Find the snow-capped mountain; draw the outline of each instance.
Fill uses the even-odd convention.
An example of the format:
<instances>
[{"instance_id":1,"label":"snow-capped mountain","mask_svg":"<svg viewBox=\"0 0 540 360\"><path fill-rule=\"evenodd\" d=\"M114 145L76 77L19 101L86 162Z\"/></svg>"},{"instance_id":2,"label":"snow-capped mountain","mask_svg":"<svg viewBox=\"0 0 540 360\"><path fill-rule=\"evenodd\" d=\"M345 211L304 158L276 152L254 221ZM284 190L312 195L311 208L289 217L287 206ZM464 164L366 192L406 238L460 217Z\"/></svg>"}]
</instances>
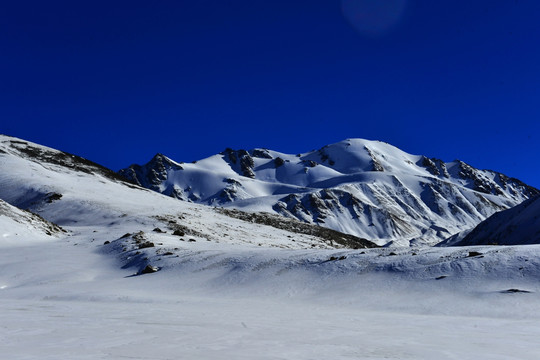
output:
<instances>
[{"instance_id":1,"label":"snow-capped mountain","mask_svg":"<svg viewBox=\"0 0 540 360\"><path fill-rule=\"evenodd\" d=\"M540 197L535 197L507 210L496 213L481 223L469 232L453 239L451 238L440 244L444 246L490 245L495 245L540 244Z\"/></svg>"},{"instance_id":2,"label":"snow-capped mountain","mask_svg":"<svg viewBox=\"0 0 540 360\"><path fill-rule=\"evenodd\" d=\"M44 218L42 227L47 227L50 221L74 233L93 231L105 241L118 242L119 249L127 249L135 243L152 239L157 243L178 243L179 238L221 243L244 244L260 247L299 248L354 248L377 247L372 242L335 231L329 232L323 228L276 216L262 215L257 217L239 212L219 212L207 206L183 202L132 184L110 170L83 158L16 138L0 135L0 198L7 203L0 203L0 219L9 223L5 234L15 233L20 227L14 227L14 221L35 232L29 218L31 214L15 208L29 210ZM141 231L148 235L121 237L127 233L140 234ZM161 232L153 230L160 227Z\"/></svg>"},{"instance_id":3,"label":"snow-capped mountain","mask_svg":"<svg viewBox=\"0 0 540 360\"><path fill-rule=\"evenodd\" d=\"M249 211L274 213L372 240L381 245L392 243L398 245L435 244L458 232L472 228L496 212L510 208L540 193L537 189L497 172L477 169L461 161L446 162L425 156L411 155L387 143L358 139L348 139L310 152L292 155L266 149L240 150L227 149L221 153L193 163L178 163L158 153L147 165L133 165L120 171L121 175L139 185L181 200L222 207L232 207Z\"/></svg>"},{"instance_id":4,"label":"snow-capped mountain","mask_svg":"<svg viewBox=\"0 0 540 360\"><path fill-rule=\"evenodd\" d=\"M378 248L367 241L282 216L211 207L178 200L126 182L105 168L78 157L15 138L0 136L0 305L2 352L5 358L101 358L114 359L137 358L169 359L179 357L202 359L243 358L315 358L322 357L350 359L379 357L428 359L453 357L536 359L537 352L539 291L540 246L500 246L400 248ZM412 187L423 175L409 175L407 187ZM283 164L277 169L287 170L287 160L282 153ZM387 172L388 164L381 159L378 164ZM476 334L483 333L486 341L478 342ZM433 329L425 342L425 328ZM40 217L13 205L37 212ZM261 172L254 166L252 170L255 177ZM309 169L323 170L321 163ZM373 173L383 179L384 171ZM172 162L173 166L189 167Z\"/></svg>"}]
</instances>

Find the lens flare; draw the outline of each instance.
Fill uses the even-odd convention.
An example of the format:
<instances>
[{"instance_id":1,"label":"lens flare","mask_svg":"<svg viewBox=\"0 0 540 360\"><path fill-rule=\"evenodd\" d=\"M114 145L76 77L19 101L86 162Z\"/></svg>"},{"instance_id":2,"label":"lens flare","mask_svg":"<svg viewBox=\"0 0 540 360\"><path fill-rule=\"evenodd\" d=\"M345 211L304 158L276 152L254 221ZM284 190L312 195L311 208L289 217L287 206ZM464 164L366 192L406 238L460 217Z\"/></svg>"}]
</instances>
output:
<instances>
[{"instance_id":1,"label":"lens flare","mask_svg":"<svg viewBox=\"0 0 540 360\"><path fill-rule=\"evenodd\" d=\"M377 37L382 36L398 24L403 15L406 6L407 0L341 0L341 4L343 15L349 21L353 27L359 31L362 35L370 37Z\"/></svg>"}]
</instances>

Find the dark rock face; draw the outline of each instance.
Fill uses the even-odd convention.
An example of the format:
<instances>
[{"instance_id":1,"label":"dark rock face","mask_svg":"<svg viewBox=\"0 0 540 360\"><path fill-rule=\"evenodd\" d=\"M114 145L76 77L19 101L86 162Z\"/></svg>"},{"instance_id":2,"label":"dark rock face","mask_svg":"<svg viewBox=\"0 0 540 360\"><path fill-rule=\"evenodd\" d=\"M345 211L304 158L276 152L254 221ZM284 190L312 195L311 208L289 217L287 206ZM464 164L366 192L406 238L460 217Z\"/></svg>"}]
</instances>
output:
<instances>
[{"instance_id":1,"label":"dark rock face","mask_svg":"<svg viewBox=\"0 0 540 360\"><path fill-rule=\"evenodd\" d=\"M275 167L277 168L285 164L285 162L282 158L278 157L274 160Z\"/></svg>"},{"instance_id":2,"label":"dark rock face","mask_svg":"<svg viewBox=\"0 0 540 360\"><path fill-rule=\"evenodd\" d=\"M147 241L145 242L144 242L138 245L139 249L149 248L151 247L155 247L155 244L151 242Z\"/></svg>"},{"instance_id":3,"label":"dark rock face","mask_svg":"<svg viewBox=\"0 0 540 360\"><path fill-rule=\"evenodd\" d=\"M62 198L62 194L56 193L48 193L45 200L47 203L51 203L53 202L61 199Z\"/></svg>"},{"instance_id":4,"label":"dark rock face","mask_svg":"<svg viewBox=\"0 0 540 360\"><path fill-rule=\"evenodd\" d=\"M148 265L139 273L143 274L147 274L154 273L160 270L159 269L159 268L149 265Z\"/></svg>"},{"instance_id":5,"label":"dark rock face","mask_svg":"<svg viewBox=\"0 0 540 360\"><path fill-rule=\"evenodd\" d=\"M242 154L241 153L240 162L242 174L242 175L251 178L255 178L255 175L253 171L254 166L254 162L250 155L246 152Z\"/></svg>"},{"instance_id":6,"label":"dark rock face","mask_svg":"<svg viewBox=\"0 0 540 360\"><path fill-rule=\"evenodd\" d=\"M173 235L182 237L185 236L185 232L181 230L174 230Z\"/></svg>"},{"instance_id":7,"label":"dark rock face","mask_svg":"<svg viewBox=\"0 0 540 360\"><path fill-rule=\"evenodd\" d=\"M214 197L215 201L212 203L222 204L226 203L231 202L237 199L237 193L235 189L231 188L226 188L222 190L221 190L215 198Z\"/></svg>"},{"instance_id":8,"label":"dark rock face","mask_svg":"<svg viewBox=\"0 0 540 360\"><path fill-rule=\"evenodd\" d=\"M450 176L446 167L446 165L442 160L434 158L429 158L422 156L421 160L416 164L423 167L427 169L432 175L441 177L445 178L449 178Z\"/></svg>"},{"instance_id":9,"label":"dark rock face","mask_svg":"<svg viewBox=\"0 0 540 360\"><path fill-rule=\"evenodd\" d=\"M429 172L433 175L438 176L440 175L440 171L439 170L432 159L430 159L424 156L422 156L421 166L422 166L428 169Z\"/></svg>"},{"instance_id":10,"label":"dark rock face","mask_svg":"<svg viewBox=\"0 0 540 360\"><path fill-rule=\"evenodd\" d=\"M235 150L228 148L221 153L234 171L243 176L250 178L255 178L255 174L253 170L254 166L254 161L250 154L245 150Z\"/></svg>"},{"instance_id":11,"label":"dark rock face","mask_svg":"<svg viewBox=\"0 0 540 360\"><path fill-rule=\"evenodd\" d=\"M241 182L231 178L227 178L223 180L227 185L224 188L208 198L208 204L215 206L233 202L239 198L239 193L243 190L243 186Z\"/></svg>"},{"instance_id":12,"label":"dark rock face","mask_svg":"<svg viewBox=\"0 0 540 360\"><path fill-rule=\"evenodd\" d=\"M161 192L159 186L163 181L167 180L169 171L173 171L184 170L181 166L175 163L163 155L158 153L152 158L150 162L143 166L134 164L127 168L119 171L119 174L137 185L151 189L155 191ZM170 189L166 195L169 195L174 197L178 197L178 194L174 194L175 189Z\"/></svg>"},{"instance_id":13,"label":"dark rock face","mask_svg":"<svg viewBox=\"0 0 540 360\"><path fill-rule=\"evenodd\" d=\"M258 158L271 159L273 158L269 153L267 149L255 149L251 151L251 156Z\"/></svg>"}]
</instances>

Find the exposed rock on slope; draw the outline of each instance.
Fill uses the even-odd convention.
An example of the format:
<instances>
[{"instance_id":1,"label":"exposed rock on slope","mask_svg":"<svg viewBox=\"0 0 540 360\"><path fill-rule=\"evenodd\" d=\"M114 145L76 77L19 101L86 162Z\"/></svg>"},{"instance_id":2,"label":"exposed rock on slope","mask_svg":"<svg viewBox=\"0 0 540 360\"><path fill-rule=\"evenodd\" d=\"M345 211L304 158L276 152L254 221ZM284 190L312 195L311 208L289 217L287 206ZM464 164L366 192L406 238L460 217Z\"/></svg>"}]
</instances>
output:
<instances>
[{"instance_id":1,"label":"exposed rock on slope","mask_svg":"<svg viewBox=\"0 0 540 360\"><path fill-rule=\"evenodd\" d=\"M223 209L217 209L217 211L231 217L269 226L299 234L312 235L322 239L333 247L337 245L352 249L369 248L378 247L370 241L356 237L352 235L342 233L334 230L305 223L292 219L287 219L280 216L264 213L248 213L233 209Z\"/></svg>"},{"instance_id":2,"label":"exposed rock on slope","mask_svg":"<svg viewBox=\"0 0 540 360\"><path fill-rule=\"evenodd\" d=\"M285 154L266 149L240 150L227 149L219 154L192 164L184 164L178 169L179 164L166 158L157 166L154 160L144 166L134 165L120 172L140 185L183 200L217 206L232 207L254 212L265 211L319 225L364 238L376 240L381 245L391 242L402 245L417 244L435 244L458 232L472 228L495 212L510 208L540 192L518 180L493 171L476 169L461 161L446 163L438 159L408 154L386 143L357 139L349 139L311 152L295 155Z\"/></svg>"},{"instance_id":3,"label":"exposed rock on slope","mask_svg":"<svg viewBox=\"0 0 540 360\"><path fill-rule=\"evenodd\" d=\"M0 152L10 152L21 156L24 155L28 158L40 163L44 166L51 165L59 165L66 168L91 174L99 174L112 180L125 182L126 179L113 171L96 163L81 157L57 150L41 146L25 141L19 139L2 136L0 140L8 146Z\"/></svg>"},{"instance_id":4,"label":"exposed rock on slope","mask_svg":"<svg viewBox=\"0 0 540 360\"><path fill-rule=\"evenodd\" d=\"M173 186L166 188L162 188L162 183L167 179L169 171L176 171L183 170L182 166L169 159L163 155L158 153L154 156L150 162L142 166L136 164L118 172L124 178L136 184L175 198L181 198L183 193Z\"/></svg>"}]
</instances>

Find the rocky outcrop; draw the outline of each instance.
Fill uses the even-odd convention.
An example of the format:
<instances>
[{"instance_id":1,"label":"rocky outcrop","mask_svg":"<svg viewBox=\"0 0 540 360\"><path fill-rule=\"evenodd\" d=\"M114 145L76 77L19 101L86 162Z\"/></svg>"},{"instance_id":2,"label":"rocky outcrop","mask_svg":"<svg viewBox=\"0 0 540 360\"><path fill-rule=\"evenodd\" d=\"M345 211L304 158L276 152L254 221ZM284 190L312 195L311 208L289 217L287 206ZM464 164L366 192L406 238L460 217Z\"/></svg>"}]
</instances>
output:
<instances>
[{"instance_id":1,"label":"rocky outcrop","mask_svg":"<svg viewBox=\"0 0 540 360\"><path fill-rule=\"evenodd\" d=\"M434 158L429 158L425 156L422 156L420 161L417 164L427 169L432 175L445 178L449 178L450 176L447 169L446 164L442 160Z\"/></svg>"},{"instance_id":2,"label":"rocky outcrop","mask_svg":"<svg viewBox=\"0 0 540 360\"><path fill-rule=\"evenodd\" d=\"M253 157L265 159L270 159L274 158L272 156L267 149L253 149L251 152L251 156Z\"/></svg>"},{"instance_id":3,"label":"rocky outcrop","mask_svg":"<svg viewBox=\"0 0 540 360\"><path fill-rule=\"evenodd\" d=\"M226 161L228 162L232 169L241 175L250 178L255 178L255 174L253 171L254 165L254 161L250 154L245 150L235 150L228 148L221 153Z\"/></svg>"},{"instance_id":4,"label":"rocky outcrop","mask_svg":"<svg viewBox=\"0 0 540 360\"><path fill-rule=\"evenodd\" d=\"M380 172L384 171L384 168L379 161L373 152L366 146L364 146L364 148L368 155L370 156L371 160L371 164L372 168L371 171L380 171Z\"/></svg>"},{"instance_id":5,"label":"rocky outcrop","mask_svg":"<svg viewBox=\"0 0 540 360\"><path fill-rule=\"evenodd\" d=\"M183 170L182 166L179 165L162 154L158 153L144 166L134 164L127 168L119 171L119 174L130 181L140 186L148 188L155 191L162 192L168 195L178 198L182 198L181 190L180 192L179 189L172 187L164 189L161 186L163 182L167 180L169 172Z\"/></svg>"}]
</instances>

